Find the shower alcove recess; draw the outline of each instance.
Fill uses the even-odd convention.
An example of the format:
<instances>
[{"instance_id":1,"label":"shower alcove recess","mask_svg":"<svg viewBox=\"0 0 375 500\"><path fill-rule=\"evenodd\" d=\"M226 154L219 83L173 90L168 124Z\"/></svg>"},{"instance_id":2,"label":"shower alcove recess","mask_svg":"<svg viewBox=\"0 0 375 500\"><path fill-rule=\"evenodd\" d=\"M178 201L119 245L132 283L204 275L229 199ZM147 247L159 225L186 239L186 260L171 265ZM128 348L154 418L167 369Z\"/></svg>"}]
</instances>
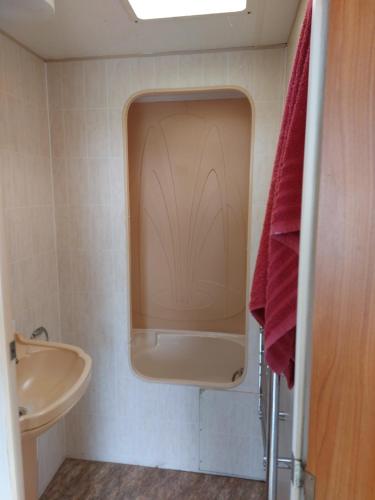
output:
<instances>
[{"instance_id":1,"label":"shower alcove recess","mask_svg":"<svg viewBox=\"0 0 375 500\"><path fill-rule=\"evenodd\" d=\"M130 353L132 369L143 379L211 387L230 387L240 383L246 373L247 297L248 281L249 197L252 119L250 101L241 90L229 88L202 90L151 92L139 94L130 101L124 114L124 131L127 148L127 180L129 207L129 256L131 311L131 332Z\"/></svg>"}]
</instances>

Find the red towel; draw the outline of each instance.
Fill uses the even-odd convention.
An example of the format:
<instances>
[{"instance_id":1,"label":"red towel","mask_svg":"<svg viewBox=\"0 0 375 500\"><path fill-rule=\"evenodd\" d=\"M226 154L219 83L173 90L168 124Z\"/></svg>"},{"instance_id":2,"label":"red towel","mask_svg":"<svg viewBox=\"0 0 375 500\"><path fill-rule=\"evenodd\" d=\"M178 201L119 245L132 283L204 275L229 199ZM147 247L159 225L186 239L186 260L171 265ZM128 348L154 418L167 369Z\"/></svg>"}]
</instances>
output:
<instances>
[{"instance_id":1,"label":"red towel","mask_svg":"<svg viewBox=\"0 0 375 500\"><path fill-rule=\"evenodd\" d=\"M250 308L251 313L264 328L266 361L274 372L285 374L289 387L293 387L294 379L295 340L297 296L299 242L304 150L307 98L312 6L309 1L300 37L289 86L275 161L264 224L251 291Z\"/></svg>"}]
</instances>

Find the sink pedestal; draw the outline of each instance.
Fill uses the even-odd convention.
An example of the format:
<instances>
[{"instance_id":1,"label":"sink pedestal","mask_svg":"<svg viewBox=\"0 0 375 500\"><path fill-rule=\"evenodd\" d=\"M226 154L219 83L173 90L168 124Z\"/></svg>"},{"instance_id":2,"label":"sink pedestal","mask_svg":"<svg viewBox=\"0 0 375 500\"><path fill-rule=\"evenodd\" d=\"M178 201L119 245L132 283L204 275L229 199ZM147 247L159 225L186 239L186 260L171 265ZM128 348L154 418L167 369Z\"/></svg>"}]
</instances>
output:
<instances>
[{"instance_id":1,"label":"sink pedestal","mask_svg":"<svg viewBox=\"0 0 375 500\"><path fill-rule=\"evenodd\" d=\"M24 480L25 496L25 500L38 500L38 472L37 449L36 437L26 437L22 439L22 447L23 469Z\"/></svg>"},{"instance_id":2,"label":"sink pedestal","mask_svg":"<svg viewBox=\"0 0 375 500\"><path fill-rule=\"evenodd\" d=\"M25 500L38 500L38 476L37 437L44 433L65 416L81 398L86 390L90 381L92 360L81 348L59 343L28 340L16 333L15 336L18 363L16 365L18 402L20 411L19 420L22 441L23 467L25 490Z\"/></svg>"}]
</instances>

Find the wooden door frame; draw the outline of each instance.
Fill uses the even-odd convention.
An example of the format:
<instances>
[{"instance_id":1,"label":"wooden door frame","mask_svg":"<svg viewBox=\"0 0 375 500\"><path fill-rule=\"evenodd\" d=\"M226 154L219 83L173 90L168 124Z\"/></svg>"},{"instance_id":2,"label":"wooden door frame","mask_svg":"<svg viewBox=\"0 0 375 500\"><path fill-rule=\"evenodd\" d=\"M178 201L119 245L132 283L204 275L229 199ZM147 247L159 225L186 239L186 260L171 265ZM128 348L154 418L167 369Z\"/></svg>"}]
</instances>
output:
<instances>
[{"instance_id":1,"label":"wooden door frame","mask_svg":"<svg viewBox=\"0 0 375 500\"><path fill-rule=\"evenodd\" d=\"M317 263L315 276L312 333L312 366L307 467L316 477L316 500L332 499L349 500L373 500L375 487L375 395L372 384L375 377L375 183L375 52L375 0L331 0L327 49L327 65L324 106L316 257Z\"/></svg>"},{"instance_id":2,"label":"wooden door frame","mask_svg":"<svg viewBox=\"0 0 375 500\"><path fill-rule=\"evenodd\" d=\"M9 269L8 258L5 246L3 212L0 208L0 444L0 462L2 466L0 473L0 498L10 500L24 500L24 491L20 432L19 428L16 385L16 371L15 360L10 360L10 348L9 344L13 337L12 319L10 302ZM2 207L2 195L0 189L0 207Z\"/></svg>"},{"instance_id":3,"label":"wooden door frame","mask_svg":"<svg viewBox=\"0 0 375 500\"><path fill-rule=\"evenodd\" d=\"M327 48L327 65L322 128L323 136L321 156L317 158L315 176L311 180L315 188L304 186L316 201L310 205L310 251L311 259L306 268L301 255L300 281L305 287L299 293L297 332L297 353L296 401L293 446L297 445L297 461L316 476L316 499L367 500L373 499L375 454L373 448L375 400L371 385L374 376L375 356L374 327L375 322L374 309L375 278L374 271L375 226L372 206L375 198L374 175L374 112L375 93L374 89L375 61L373 51L375 20L375 7L372 0L330 0L330 11ZM303 490L293 485L292 500L304 498ZM321 5L326 0L315 0L314 7ZM311 55L314 59L314 43L312 39ZM321 183L318 201L318 179ZM314 273L315 259L319 265ZM307 128L307 150L309 140Z\"/></svg>"}]
</instances>

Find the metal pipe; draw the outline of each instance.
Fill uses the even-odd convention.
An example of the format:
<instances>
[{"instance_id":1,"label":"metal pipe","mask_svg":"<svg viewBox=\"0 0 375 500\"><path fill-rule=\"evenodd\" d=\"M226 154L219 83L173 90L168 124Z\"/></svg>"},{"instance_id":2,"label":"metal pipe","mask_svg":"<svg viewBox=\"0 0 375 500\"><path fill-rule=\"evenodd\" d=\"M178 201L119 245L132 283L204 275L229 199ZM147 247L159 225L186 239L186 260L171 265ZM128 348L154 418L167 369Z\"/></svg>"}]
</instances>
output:
<instances>
[{"instance_id":1,"label":"metal pipe","mask_svg":"<svg viewBox=\"0 0 375 500\"><path fill-rule=\"evenodd\" d=\"M264 350L263 329L261 326L259 329L259 341L258 364L258 388L259 392L258 401L258 415L260 419L264 453L268 452L267 451L267 410L265 406L265 400L267 397L267 392L263 386L263 377L267 378L267 373L266 375L267 368L265 364L264 357Z\"/></svg>"},{"instance_id":2,"label":"metal pipe","mask_svg":"<svg viewBox=\"0 0 375 500\"><path fill-rule=\"evenodd\" d=\"M294 461L290 458L286 457L279 457L277 461L278 470L279 469L288 470L292 470L293 462ZM263 462L265 470L267 470L267 464L268 462L267 457L263 457Z\"/></svg>"},{"instance_id":3,"label":"metal pipe","mask_svg":"<svg viewBox=\"0 0 375 500\"><path fill-rule=\"evenodd\" d=\"M267 455L268 459L267 476L267 500L276 500L277 498L278 459L279 423L279 408L280 386L280 377L278 374L272 373L271 380L271 388L269 396L269 407L270 413L268 434L269 435Z\"/></svg>"},{"instance_id":4,"label":"metal pipe","mask_svg":"<svg viewBox=\"0 0 375 500\"><path fill-rule=\"evenodd\" d=\"M264 352L263 347L263 329L261 326L259 329L259 339L258 362L258 389L259 393L258 404L258 414L261 419L263 415L263 404L262 400L263 394L262 386L263 368L263 356Z\"/></svg>"},{"instance_id":5,"label":"metal pipe","mask_svg":"<svg viewBox=\"0 0 375 500\"><path fill-rule=\"evenodd\" d=\"M278 467L279 469L290 470L292 469L293 462L291 458L281 457L279 457L278 460Z\"/></svg>"}]
</instances>

